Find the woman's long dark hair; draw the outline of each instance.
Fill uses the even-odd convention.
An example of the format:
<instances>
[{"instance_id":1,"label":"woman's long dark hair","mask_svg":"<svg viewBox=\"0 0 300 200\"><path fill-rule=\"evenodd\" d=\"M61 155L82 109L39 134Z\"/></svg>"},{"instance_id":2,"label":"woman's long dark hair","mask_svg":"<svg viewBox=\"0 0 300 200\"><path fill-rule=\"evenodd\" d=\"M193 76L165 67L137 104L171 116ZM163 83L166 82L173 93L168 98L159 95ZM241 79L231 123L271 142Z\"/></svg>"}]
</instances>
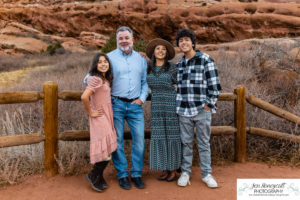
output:
<instances>
[{"instance_id":1,"label":"woman's long dark hair","mask_svg":"<svg viewBox=\"0 0 300 200\"><path fill-rule=\"evenodd\" d=\"M96 76L100 77L104 82L105 79L109 82L110 86L112 86L113 78L111 63L107 55L103 53L98 53L94 56L89 73L92 76ZM109 68L107 72L105 73L105 77L104 77L102 73L98 71L97 66L98 66L99 58L102 56L104 56L108 62L109 64Z\"/></svg>"},{"instance_id":2,"label":"woman's long dark hair","mask_svg":"<svg viewBox=\"0 0 300 200\"><path fill-rule=\"evenodd\" d=\"M154 68L155 67L156 59L154 53L153 53L151 58L148 64L147 73L148 74L153 73L151 72L155 73ZM166 50L166 55L164 59L164 65L163 63L164 71L166 72L168 71L170 67L170 63L168 61L169 56L169 52L167 51Z\"/></svg>"}]
</instances>

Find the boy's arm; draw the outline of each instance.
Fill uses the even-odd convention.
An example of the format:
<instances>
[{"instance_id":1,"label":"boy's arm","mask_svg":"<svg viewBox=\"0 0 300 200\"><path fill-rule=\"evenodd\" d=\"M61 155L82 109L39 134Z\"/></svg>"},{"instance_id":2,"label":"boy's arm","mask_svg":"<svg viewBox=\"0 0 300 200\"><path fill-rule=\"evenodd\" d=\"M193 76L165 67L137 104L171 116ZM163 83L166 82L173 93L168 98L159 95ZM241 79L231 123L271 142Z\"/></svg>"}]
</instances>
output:
<instances>
[{"instance_id":1,"label":"boy's arm","mask_svg":"<svg viewBox=\"0 0 300 200\"><path fill-rule=\"evenodd\" d=\"M207 81L207 85L208 91L207 97L204 104L210 108L214 108L216 107L216 103L218 99L218 97L221 92L221 87L217 68L215 62L211 59L209 59L209 63L208 61L205 67L205 76Z\"/></svg>"}]
</instances>

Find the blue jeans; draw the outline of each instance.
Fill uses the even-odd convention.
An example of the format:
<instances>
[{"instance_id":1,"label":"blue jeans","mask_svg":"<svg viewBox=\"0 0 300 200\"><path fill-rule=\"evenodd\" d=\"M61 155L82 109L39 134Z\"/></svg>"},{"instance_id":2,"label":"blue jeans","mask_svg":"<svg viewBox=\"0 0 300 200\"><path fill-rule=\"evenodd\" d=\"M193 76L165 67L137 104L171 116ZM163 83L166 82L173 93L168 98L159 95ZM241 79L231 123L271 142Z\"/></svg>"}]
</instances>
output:
<instances>
[{"instance_id":1,"label":"blue jeans","mask_svg":"<svg viewBox=\"0 0 300 200\"><path fill-rule=\"evenodd\" d=\"M188 174L192 173L190 167L192 166L193 154L194 129L196 126L196 137L197 147L199 155L200 161L200 165L203 179L207 174L212 174L211 163L210 137L211 133L211 111L203 110L197 115L193 117L189 117L179 116L179 121L181 134L182 148L182 166L181 164L182 171L187 172Z\"/></svg>"},{"instance_id":2,"label":"blue jeans","mask_svg":"<svg viewBox=\"0 0 300 200\"><path fill-rule=\"evenodd\" d=\"M132 165L131 172L130 170L131 177L142 177L142 170L144 166L144 153L145 149L144 130L144 115L143 111L142 106L136 104L132 104L128 102L125 102L114 97L112 97L112 101L114 124L117 135L117 140L118 146L116 151L112 154L112 158L114 166L117 171L117 175L118 179L129 176L127 169L128 165L126 156L124 152L124 124L125 120L126 120L130 128L132 139L131 159Z\"/></svg>"}]
</instances>

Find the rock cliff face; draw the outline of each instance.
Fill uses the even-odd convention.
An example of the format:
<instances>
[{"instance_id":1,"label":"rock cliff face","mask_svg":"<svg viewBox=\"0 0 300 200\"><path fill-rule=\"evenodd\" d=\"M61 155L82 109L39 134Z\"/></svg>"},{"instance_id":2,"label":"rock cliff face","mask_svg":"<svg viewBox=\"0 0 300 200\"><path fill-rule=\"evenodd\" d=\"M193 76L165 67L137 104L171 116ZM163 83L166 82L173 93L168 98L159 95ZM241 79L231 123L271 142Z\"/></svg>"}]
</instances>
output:
<instances>
[{"instance_id":1,"label":"rock cliff face","mask_svg":"<svg viewBox=\"0 0 300 200\"><path fill-rule=\"evenodd\" d=\"M147 41L156 37L161 37L173 41L178 30L182 28L192 28L197 35L198 42L202 44L230 42L251 38L280 37L295 37L300 36L300 0L294 0L294 3L277 3L263 1L247 3L242 3L235 0L224 0L224 2L209 0L114 0L107 1L101 0L80 1L62 0L4 0L0 5L0 48L7 53L20 52L24 46L24 52L37 52L44 48L52 41L66 42L65 46L72 47L74 51L84 51L83 46L103 46L108 35L113 32L121 25L129 25L134 31L136 37ZM37 43L36 47L31 47L21 43ZM14 41L14 36L17 42L4 42L9 40ZM32 38L26 42L24 38ZM13 26L16 21L18 26Z\"/></svg>"}]
</instances>

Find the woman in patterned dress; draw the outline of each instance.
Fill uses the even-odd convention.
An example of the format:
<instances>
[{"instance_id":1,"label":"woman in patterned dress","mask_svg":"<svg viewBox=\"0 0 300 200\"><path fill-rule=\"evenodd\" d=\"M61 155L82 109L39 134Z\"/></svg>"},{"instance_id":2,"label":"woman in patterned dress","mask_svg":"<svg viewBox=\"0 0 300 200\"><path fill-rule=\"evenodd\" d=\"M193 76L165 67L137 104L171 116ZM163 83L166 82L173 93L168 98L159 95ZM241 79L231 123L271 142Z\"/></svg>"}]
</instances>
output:
<instances>
[{"instance_id":1,"label":"woman in patterned dress","mask_svg":"<svg viewBox=\"0 0 300 200\"><path fill-rule=\"evenodd\" d=\"M86 177L86 178L94 190L101 192L108 187L106 182L103 177L103 172L109 162L111 153L115 151L117 147L117 142L116 133L113 122L113 114L111 100L110 89L113 79L111 65L107 56L102 53L97 53L94 57L91 68L89 72L91 76L87 78L87 86L81 97L84 106L89 116L90 128L90 162L94 164L93 169Z\"/></svg>"},{"instance_id":2,"label":"woman in patterned dress","mask_svg":"<svg viewBox=\"0 0 300 200\"><path fill-rule=\"evenodd\" d=\"M146 51L147 56L151 59L148 66L147 81L151 91L151 129L150 152L149 161L151 170L162 170L162 172L158 178L158 180L174 181L176 178L176 170L180 168L181 162L181 144L178 117L176 113L176 92L174 84L176 84L177 70L176 65L170 63L168 60L172 59L175 55L175 51L172 45L165 40L157 38L151 41L147 44Z\"/></svg>"}]
</instances>

